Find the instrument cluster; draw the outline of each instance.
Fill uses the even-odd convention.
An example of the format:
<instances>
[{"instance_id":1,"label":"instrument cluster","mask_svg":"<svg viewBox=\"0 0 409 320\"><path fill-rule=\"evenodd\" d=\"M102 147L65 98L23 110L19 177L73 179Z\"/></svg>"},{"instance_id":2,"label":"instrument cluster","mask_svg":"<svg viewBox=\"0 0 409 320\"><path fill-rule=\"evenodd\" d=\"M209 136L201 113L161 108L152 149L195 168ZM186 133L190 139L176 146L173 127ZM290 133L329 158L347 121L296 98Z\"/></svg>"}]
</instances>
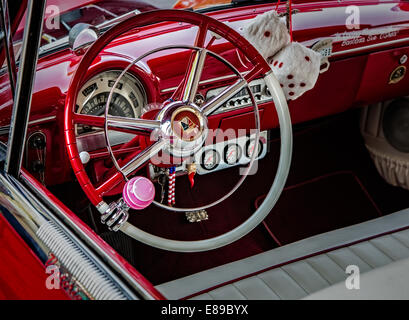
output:
<instances>
[{"instance_id":1,"label":"instrument cluster","mask_svg":"<svg viewBox=\"0 0 409 320\"><path fill-rule=\"evenodd\" d=\"M87 81L80 90L76 102L76 112L82 114L104 117L107 100L112 89L121 72L117 70L110 70L98 74ZM125 73L118 83L114 90L108 112L110 115L131 118L139 118L142 112L143 108L147 103L147 99L145 91L141 82L130 73ZM76 124L77 144L79 152L86 151L93 151L106 147L106 142L103 130L99 128ZM110 131L109 138L111 145L117 145L125 143L132 139L135 135L127 133Z\"/></svg>"},{"instance_id":2,"label":"instrument cluster","mask_svg":"<svg viewBox=\"0 0 409 320\"><path fill-rule=\"evenodd\" d=\"M204 146L198 153L194 155L194 160L197 169L196 174L203 175L221 170L231 168L237 166L249 164L253 153L256 149L257 154L255 159L259 160L265 157L268 151L268 131L262 131L259 136L259 140L257 143L255 134L247 136L242 136L237 138L219 142L211 145ZM176 175L182 175L188 172L186 162L175 168ZM159 175L151 164L150 166L150 174L152 181Z\"/></svg>"},{"instance_id":3,"label":"instrument cluster","mask_svg":"<svg viewBox=\"0 0 409 320\"><path fill-rule=\"evenodd\" d=\"M104 116L105 109L109 94L121 72L114 70L109 70L101 73L93 77L84 84L79 92L76 103L77 105L76 113L98 116ZM118 83L114 90L109 109L109 115L133 118L138 118L141 114L143 106L146 105L146 95L142 85L134 76L129 73L125 73ZM77 133L80 134L95 131L95 128L90 128L86 126L77 126Z\"/></svg>"},{"instance_id":4,"label":"instrument cluster","mask_svg":"<svg viewBox=\"0 0 409 320\"><path fill-rule=\"evenodd\" d=\"M240 165L245 165L250 162L253 152L257 152L256 159L264 158L267 152L267 131L260 132L260 134L258 143L256 140L254 135L239 137L235 139L224 141L204 147L201 152L195 155L195 162L198 164L197 169L197 173L202 175Z\"/></svg>"}]
</instances>

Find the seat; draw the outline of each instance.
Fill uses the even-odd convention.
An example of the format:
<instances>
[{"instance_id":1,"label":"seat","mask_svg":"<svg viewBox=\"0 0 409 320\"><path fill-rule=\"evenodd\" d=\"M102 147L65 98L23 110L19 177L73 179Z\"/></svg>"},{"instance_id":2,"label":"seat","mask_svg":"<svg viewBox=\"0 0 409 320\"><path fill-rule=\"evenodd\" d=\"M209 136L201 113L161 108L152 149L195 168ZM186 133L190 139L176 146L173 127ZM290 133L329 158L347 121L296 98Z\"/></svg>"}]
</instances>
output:
<instances>
[{"instance_id":1,"label":"seat","mask_svg":"<svg viewBox=\"0 0 409 320\"><path fill-rule=\"evenodd\" d=\"M366 300L370 299L379 300L390 300L409 299L409 276L408 272L409 268L409 258L391 263L379 268L374 269L361 275L358 290L351 290L347 288L345 284L341 282L312 294L304 298L308 300L347 300L355 299Z\"/></svg>"},{"instance_id":2,"label":"seat","mask_svg":"<svg viewBox=\"0 0 409 320\"><path fill-rule=\"evenodd\" d=\"M243 300L248 299L300 299L309 296L314 299L314 292L317 298L322 298L321 292L325 295L325 291L334 285L343 286L347 276L346 267L350 265L358 265L361 275L386 266L392 266L409 258L409 208L380 218L315 236L243 259L156 286L159 291L167 298L172 300L177 299Z\"/></svg>"}]
</instances>

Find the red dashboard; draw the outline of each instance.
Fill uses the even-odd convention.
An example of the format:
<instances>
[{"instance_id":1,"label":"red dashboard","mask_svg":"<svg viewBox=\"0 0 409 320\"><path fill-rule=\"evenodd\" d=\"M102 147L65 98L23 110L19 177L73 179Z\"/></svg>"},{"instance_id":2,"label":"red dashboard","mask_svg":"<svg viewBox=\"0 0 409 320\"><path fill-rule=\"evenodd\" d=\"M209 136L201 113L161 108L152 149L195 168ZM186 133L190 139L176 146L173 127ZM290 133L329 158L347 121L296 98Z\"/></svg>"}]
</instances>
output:
<instances>
[{"instance_id":1,"label":"red dashboard","mask_svg":"<svg viewBox=\"0 0 409 320\"><path fill-rule=\"evenodd\" d=\"M349 108L361 106L378 101L409 94L409 77L395 84L388 84L390 75L400 64L401 57L409 54L409 12L406 4L398 1L354 1L361 9L361 30L349 30L345 25L345 7L336 1L319 1L307 3L294 3L295 12L292 16L293 39L310 47L318 41L332 39L332 52L329 70L321 74L315 88L289 104L293 124L299 123L342 112ZM46 142L46 162L54 164L46 167L43 179L49 185L62 183L71 179L71 170L64 146L63 125L65 97L74 73L82 57L67 49L51 54L46 54L39 59L35 82L28 136L41 132ZM130 31L107 46L94 62L86 75L88 80L105 71L123 69L135 58L159 46L192 45L192 33L196 31L188 24L165 22L161 24ZM182 79L188 57L184 50L170 50L167 55L152 55L129 70L141 86L148 104L152 105L170 98L172 91ZM207 15L227 24L240 33L245 25L257 15L274 8L272 4L213 11ZM212 116L210 120L214 127L226 128L237 127L252 120L252 108L245 105L245 99L236 99L226 111ZM201 95L206 99L212 90L228 85L229 79L224 70L215 63L204 76L200 87ZM241 72L246 72L246 62L237 50L229 43L215 39L212 43L212 49L232 64ZM265 96L260 96L261 130L274 128L278 125L273 103ZM5 89L0 95L0 126L7 126L10 122L11 99ZM27 169L34 171L29 146L25 161ZM1 87L7 86L7 79L5 75L1 79ZM287 9L283 4L277 11L283 12Z\"/></svg>"}]
</instances>

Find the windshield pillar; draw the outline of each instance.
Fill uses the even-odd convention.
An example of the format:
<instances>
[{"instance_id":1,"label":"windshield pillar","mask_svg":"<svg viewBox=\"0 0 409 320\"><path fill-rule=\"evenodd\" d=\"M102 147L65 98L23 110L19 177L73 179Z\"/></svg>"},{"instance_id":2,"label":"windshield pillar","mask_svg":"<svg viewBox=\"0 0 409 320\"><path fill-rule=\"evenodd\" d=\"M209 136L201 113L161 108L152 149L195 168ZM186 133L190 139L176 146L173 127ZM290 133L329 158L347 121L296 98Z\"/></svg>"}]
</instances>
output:
<instances>
[{"instance_id":1,"label":"windshield pillar","mask_svg":"<svg viewBox=\"0 0 409 320\"><path fill-rule=\"evenodd\" d=\"M32 98L32 94L38 57L38 53L41 40L43 18L46 4L46 0L32 0L28 2L27 15L24 33L20 63L16 83L12 116L10 126L10 130L8 142L8 150L6 159L5 170L9 174L17 177L20 173L26 136L27 127L30 113Z\"/></svg>"}]
</instances>

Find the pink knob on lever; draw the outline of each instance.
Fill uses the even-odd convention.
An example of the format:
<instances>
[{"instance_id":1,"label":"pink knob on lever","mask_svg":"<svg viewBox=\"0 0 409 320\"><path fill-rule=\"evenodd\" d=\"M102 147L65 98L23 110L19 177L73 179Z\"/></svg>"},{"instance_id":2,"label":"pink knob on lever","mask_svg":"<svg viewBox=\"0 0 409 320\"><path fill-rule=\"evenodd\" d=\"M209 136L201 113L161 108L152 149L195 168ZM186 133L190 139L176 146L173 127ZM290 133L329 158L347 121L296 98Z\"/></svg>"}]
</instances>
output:
<instances>
[{"instance_id":1,"label":"pink knob on lever","mask_svg":"<svg viewBox=\"0 0 409 320\"><path fill-rule=\"evenodd\" d=\"M153 202L155 195L155 188L152 182L148 179L144 177L139 176L133 178L126 183L123 190L123 198L127 205L131 208L137 210L141 210L149 206Z\"/></svg>"}]
</instances>

